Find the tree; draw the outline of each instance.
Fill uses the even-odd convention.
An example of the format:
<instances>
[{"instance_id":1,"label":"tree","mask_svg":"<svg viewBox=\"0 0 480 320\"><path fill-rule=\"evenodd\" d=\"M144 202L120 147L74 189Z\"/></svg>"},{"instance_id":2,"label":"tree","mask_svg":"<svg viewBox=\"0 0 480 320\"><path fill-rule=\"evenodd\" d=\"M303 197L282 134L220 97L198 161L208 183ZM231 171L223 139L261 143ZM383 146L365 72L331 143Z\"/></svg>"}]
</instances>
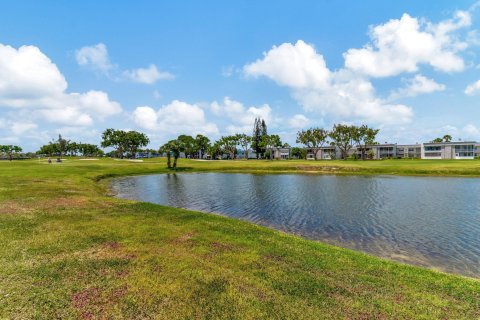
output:
<instances>
[{"instance_id":1,"label":"tree","mask_svg":"<svg viewBox=\"0 0 480 320\"><path fill-rule=\"evenodd\" d=\"M447 135L449 134L445 135L444 134L443 141L447 142L451 142L452 138L451 135Z\"/></svg>"},{"instance_id":2,"label":"tree","mask_svg":"<svg viewBox=\"0 0 480 320\"><path fill-rule=\"evenodd\" d=\"M123 159L124 154L125 150L124 148L125 144L125 140L124 138L126 134L126 132L122 130L116 130L112 128L110 128L105 130L102 134L102 140L101 145L103 148L110 147L114 148L117 156Z\"/></svg>"},{"instance_id":3,"label":"tree","mask_svg":"<svg viewBox=\"0 0 480 320\"><path fill-rule=\"evenodd\" d=\"M332 130L329 134L329 136L332 140L331 145L338 147L341 151L343 159L346 159L349 151L352 147L353 139L355 135L356 127L347 125L339 124L335 124Z\"/></svg>"},{"instance_id":4,"label":"tree","mask_svg":"<svg viewBox=\"0 0 480 320\"><path fill-rule=\"evenodd\" d=\"M106 147L113 147L116 151L117 157L123 158L125 153L125 152L129 152L131 157L135 157L135 155L138 149L145 146L150 142L148 137L144 134L136 131L129 131L117 130L110 128L105 130L102 134L102 139L101 146L105 148Z\"/></svg>"},{"instance_id":5,"label":"tree","mask_svg":"<svg viewBox=\"0 0 480 320\"><path fill-rule=\"evenodd\" d=\"M224 151L228 153L231 159L235 159L235 155L237 151L237 147L238 143L237 136L227 136L223 137L223 135L217 142L221 147Z\"/></svg>"},{"instance_id":6,"label":"tree","mask_svg":"<svg viewBox=\"0 0 480 320\"><path fill-rule=\"evenodd\" d=\"M264 120L260 118L255 118L254 126L251 145L253 150L256 152L257 158L257 160L260 156L260 155L264 153L265 149L263 147L262 142L263 136L267 135L267 128L266 124Z\"/></svg>"},{"instance_id":7,"label":"tree","mask_svg":"<svg viewBox=\"0 0 480 320\"><path fill-rule=\"evenodd\" d=\"M273 158L273 149L282 146L282 143L280 137L277 135L264 135L262 138L262 145L263 145L265 149L270 151L270 160L274 159Z\"/></svg>"},{"instance_id":8,"label":"tree","mask_svg":"<svg viewBox=\"0 0 480 320\"><path fill-rule=\"evenodd\" d=\"M352 130L353 132L353 139L356 144L358 149L360 149L361 153L361 159L364 160L366 159L366 147L367 145L371 145L375 143L375 138L379 131L379 129L372 129L365 125L361 125L363 126L357 127L353 126Z\"/></svg>"},{"instance_id":9,"label":"tree","mask_svg":"<svg viewBox=\"0 0 480 320\"><path fill-rule=\"evenodd\" d=\"M223 154L222 146L217 142L216 142L210 146L207 151L211 158L212 159L217 159L218 156L222 154Z\"/></svg>"},{"instance_id":10,"label":"tree","mask_svg":"<svg viewBox=\"0 0 480 320\"><path fill-rule=\"evenodd\" d=\"M293 157L297 157L299 159L306 159L307 152L306 149L303 148L293 147L291 151L291 153Z\"/></svg>"},{"instance_id":11,"label":"tree","mask_svg":"<svg viewBox=\"0 0 480 320\"><path fill-rule=\"evenodd\" d=\"M69 142L67 148L66 152L69 153L70 156L76 156L79 151L80 153L80 149L81 143L79 144L75 142Z\"/></svg>"},{"instance_id":12,"label":"tree","mask_svg":"<svg viewBox=\"0 0 480 320\"><path fill-rule=\"evenodd\" d=\"M124 146L124 150L128 150L130 154L131 157L135 158L136 153L138 149L142 147L147 146L150 141L148 137L143 133L142 133L135 131L128 131L123 134L123 138L121 144L122 142Z\"/></svg>"},{"instance_id":13,"label":"tree","mask_svg":"<svg viewBox=\"0 0 480 320\"><path fill-rule=\"evenodd\" d=\"M245 134L236 134L236 138L238 143L242 148L244 151L246 161L247 159L248 161L248 150L251 144L252 140L253 139L249 136Z\"/></svg>"},{"instance_id":14,"label":"tree","mask_svg":"<svg viewBox=\"0 0 480 320\"><path fill-rule=\"evenodd\" d=\"M190 158L193 157L193 154L196 153L196 145L195 140L192 136L186 135L181 135L176 139L181 143L182 143L183 148L182 152L184 152L186 157Z\"/></svg>"},{"instance_id":15,"label":"tree","mask_svg":"<svg viewBox=\"0 0 480 320\"><path fill-rule=\"evenodd\" d=\"M185 148L182 142L178 139L175 140L172 140L168 142L169 147L171 152L172 152L173 158L174 156L173 169L176 170L177 168L177 161L180 156L180 152L184 152Z\"/></svg>"},{"instance_id":16,"label":"tree","mask_svg":"<svg viewBox=\"0 0 480 320\"><path fill-rule=\"evenodd\" d=\"M195 144L195 149L198 153L198 158L202 158L205 153L207 153L207 151L210 145L210 141L209 138L200 134L199 134L195 137L194 146Z\"/></svg>"},{"instance_id":17,"label":"tree","mask_svg":"<svg viewBox=\"0 0 480 320\"><path fill-rule=\"evenodd\" d=\"M84 156L101 156L104 154L103 151L98 148L98 146L93 144L80 143L76 145L78 146L78 149L77 149L80 154Z\"/></svg>"},{"instance_id":18,"label":"tree","mask_svg":"<svg viewBox=\"0 0 480 320\"><path fill-rule=\"evenodd\" d=\"M60 159L66 152L67 152L70 141L62 138L61 134L60 133L57 141L59 154Z\"/></svg>"},{"instance_id":19,"label":"tree","mask_svg":"<svg viewBox=\"0 0 480 320\"><path fill-rule=\"evenodd\" d=\"M431 141L434 143L439 143L443 142L443 139L441 138L436 138Z\"/></svg>"},{"instance_id":20,"label":"tree","mask_svg":"<svg viewBox=\"0 0 480 320\"><path fill-rule=\"evenodd\" d=\"M38 152L37 150L37 154L39 154L51 156L55 155L59 153L58 145L59 144L50 142L49 144L41 146L39 150Z\"/></svg>"},{"instance_id":21,"label":"tree","mask_svg":"<svg viewBox=\"0 0 480 320\"><path fill-rule=\"evenodd\" d=\"M0 152L5 153L8 157L10 162L11 161L13 160L13 155L22 151L22 148L18 146L14 145L0 145Z\"/></svg>"},{"instance_id":22,"label":"tree","mask_svg":"<svg viewBox=\"0 0 480 320\"><path fill-rule=\"evenodd\" d=\"M314 154L314 159L317 160L317 156L318 152L323 146L326 142L329 135L328 131L327 131L322 128L311 128L307 130L302 130L297 133L297 143L301 143L305 145L309 149L311 149Z\"/></svg>"},{"instance_id":23,"label":"tree","mask_svg":"<svg viewBox=\"0 0 480 320\"><path fill-rule=\"evenodd\" d=\"M171 151L170 142L167 142L159 148L159 153L163 154L164 153L166 154L167 158L167 168L171 169Z\"/></svg>"}]
</instances>

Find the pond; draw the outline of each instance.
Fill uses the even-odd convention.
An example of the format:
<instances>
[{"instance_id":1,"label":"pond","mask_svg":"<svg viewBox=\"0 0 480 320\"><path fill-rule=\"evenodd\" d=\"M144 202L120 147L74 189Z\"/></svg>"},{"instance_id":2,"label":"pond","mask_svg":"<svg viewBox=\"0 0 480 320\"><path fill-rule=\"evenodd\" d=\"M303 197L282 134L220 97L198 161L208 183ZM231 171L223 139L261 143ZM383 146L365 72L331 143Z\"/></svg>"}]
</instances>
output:
<instances>
[{"instance_id":1,"label":"pond","mask_svg":"<svg viewBox=\"0 0 480 320\"><path fill-rule=\"evenodd\" d=\"M219 214L245 220L282 231L360 251L402 262L480 278L480 179L474 178L407 177L389 176L352 176L281 174L261 175L253 174L205 173L182 173L127 177L114 180L111 186L118 197Z\"/></svg>"}]
</instances>

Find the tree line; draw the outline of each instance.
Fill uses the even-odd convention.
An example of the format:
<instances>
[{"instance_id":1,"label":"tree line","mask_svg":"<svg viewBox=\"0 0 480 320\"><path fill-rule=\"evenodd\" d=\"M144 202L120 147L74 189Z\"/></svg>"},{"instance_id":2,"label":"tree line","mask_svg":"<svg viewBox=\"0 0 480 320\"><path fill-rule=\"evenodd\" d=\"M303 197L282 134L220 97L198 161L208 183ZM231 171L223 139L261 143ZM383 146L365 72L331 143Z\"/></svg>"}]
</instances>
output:
<instances>
[{"instance_id":1,"label":"tree line","mask_svg":"<svg viewBox=\"0 0 480 320\"><path fill-rule=\"evenodd\" d=\"M341 153L341 158L346 159L352 147L356 146L357 150L359 150L361 154L361 159L365 160L367 156L367 146L377 144L375 139L380 129L374 129L364 125L359 126L342 124L335 124L330 131L317 127L299 131L297 134L297 138L296 142L304 145L313 152L314 159L317 160L318 151L323 147L329 145L333 147L338 147ZM331 157L335 158L335 153L331 153Z\"/></svg>"},{"instance_id":2,"label":"tree line","mask_svg":"<svg viewBox=\"0 0 480 320\"><path fill-rule=\"evenodd\" d=\"M14 156L17 156L21 151L22 153L22 148L16 145L0 145L0 153L2 156L6 156L11 161L13 160Z\"/></svg>"},{"instance_id":3,"label":"tree line","mask_svg":"<svg viewBox=\"0 0 480 320\"><path fill-rule=\"evenodd\" d=\"M176 168L177 160L182 153L188 158L204 158L217 159L221 158L236 159L240 150L246 159L251 158L250 151L254 152L254 157L258 159L273 159L275 148L290 147L287 143L283 143L278 135L268 135L267 125L263 119L255 118L252 135L241 133L224 136L213 142L206 136L199 134L194 137L189 135L181 135L159 147L158 153L166 155L168 167ZM379 131L364 125L359 126L342 124L335 124L330 132L317 126L304 130L298 131L296 142L305 146L305 148L291 147L291 155L298 158L306 158L308 152L312 152L315 160L317 160L318 152L322 147L331 146L340 149L342 159L347 158L350 150L354 145L359 150L361 159L367 159L367 145L376 144L375 139ZM121 158L128 157L132 158L151 142L148 137L142 132L118 130L109 127L102 134L101 147L114 149L106 155ZM103 156L104 152L97 145L77 142L68 140L59 135L58 139L51 142L41 147L37 154L62 157L63 155L78 156ZM15 152L14 146L1 146L0 152L11 155ZM330 156L335 159L335 153ZM146 149L150 152L157 151Z\"/></svg>"},{"instance_id":4,"label":"tree line","mask_svg":"<svg viewBox=\"0 0 480 320\"><path fill-rule=\"evenodd\" d=\"M41 146L37 153L38 154L50 156L56 156L60 158L65 155L74 156L103 156L104 152L97 145L72 141L63 138L61 134L60 134L57 140L52 141L45 145Z\"/></svg>"},{"instance_id":5,"label":"tree line","mask_svg":"<svg viewBox=\"0 0 480 320\"><path fill-rule=\"evenodd\" d=\"M267 132L267 126L264 120L260 118L256 118L254 124L252 136L242 133L224 136L212 143L208 137L200 134L195 137L187 135L181 135L174 139L169 141L160 147L159 152L167 156L167 167L176 169L178 159L182 152L188 158L203 158L207 156L212 159L218 159L225 155L229 159L236 159L239 150L243 151L245 159L249 158L249 150L254 150L256 159L267 158L273 159L273 154L272 149L278 147L286 147L289 145L283 143L278 135L269 135Z\"/></svg>"}]
</instances>

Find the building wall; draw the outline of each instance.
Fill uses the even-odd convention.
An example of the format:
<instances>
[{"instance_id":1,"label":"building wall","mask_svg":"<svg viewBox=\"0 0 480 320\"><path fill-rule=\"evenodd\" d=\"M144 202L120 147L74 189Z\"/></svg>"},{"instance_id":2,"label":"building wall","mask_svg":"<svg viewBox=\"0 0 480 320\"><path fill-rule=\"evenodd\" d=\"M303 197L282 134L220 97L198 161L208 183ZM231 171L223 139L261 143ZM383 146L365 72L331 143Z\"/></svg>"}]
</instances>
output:
<instances>
[{"instance_id":1,"label":"building wall","mask_svg":"<svg viewBox=\"0 0 480 320\"><path fill-rule=\"evenodd\" d=\"M422 159L474 159L476 150L476 142L451 142L449 143L428 143L422 144Z\"/></svg>"}]
</instances>

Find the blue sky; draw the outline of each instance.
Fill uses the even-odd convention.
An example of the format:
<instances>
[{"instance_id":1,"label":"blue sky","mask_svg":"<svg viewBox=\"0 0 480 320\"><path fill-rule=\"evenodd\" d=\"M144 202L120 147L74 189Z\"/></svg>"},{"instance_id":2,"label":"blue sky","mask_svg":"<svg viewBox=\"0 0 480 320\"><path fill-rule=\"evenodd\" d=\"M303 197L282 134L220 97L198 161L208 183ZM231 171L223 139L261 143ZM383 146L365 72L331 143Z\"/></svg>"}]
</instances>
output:
<instances>
[{"instance_id":1,"label":"blue sky","mask_svg":"<svg viewBox=\"0 0 480 320\"><path fill-rule=\"evenodd\" d=\"M108 127L139 130L150 135L153 149L181 133L209 135L212 139L235 132L251 132L255 115L266 118L270 133L278 133L287 142L294 144L296 131L313 126L330 128L333 123L364 123L380 129L379 142L411 143L426 141L448 133L456 139L480 140L480 69L479 44L480 9L471 1L324 1L190 1L161 2L155 1L118 2L2 1L0 13L0 144L19 144L26 150L34 150L60 133L68 139L99 144L101 132Z\"/></svg>"}]
</instances>

